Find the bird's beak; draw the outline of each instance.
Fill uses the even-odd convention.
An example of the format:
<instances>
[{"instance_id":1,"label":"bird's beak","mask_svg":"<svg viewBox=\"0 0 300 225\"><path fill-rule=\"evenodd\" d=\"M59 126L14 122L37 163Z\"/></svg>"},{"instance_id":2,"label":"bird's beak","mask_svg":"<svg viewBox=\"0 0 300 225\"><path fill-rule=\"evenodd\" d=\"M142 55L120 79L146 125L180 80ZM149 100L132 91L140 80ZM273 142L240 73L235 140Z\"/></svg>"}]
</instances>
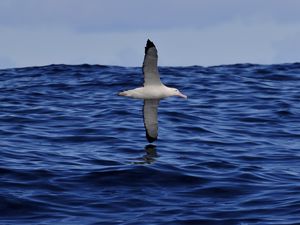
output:
<instances>
[{"instance_id":1,"label":"bird's beak","mask_svg":"<svg viewBox=\"0 0 300 225\"><path fill-rule=\"evenodd\" d=\"M178 95L179 96L183 98L187 99L187 96L179 92Z\"/></svg>"}]
</instances>

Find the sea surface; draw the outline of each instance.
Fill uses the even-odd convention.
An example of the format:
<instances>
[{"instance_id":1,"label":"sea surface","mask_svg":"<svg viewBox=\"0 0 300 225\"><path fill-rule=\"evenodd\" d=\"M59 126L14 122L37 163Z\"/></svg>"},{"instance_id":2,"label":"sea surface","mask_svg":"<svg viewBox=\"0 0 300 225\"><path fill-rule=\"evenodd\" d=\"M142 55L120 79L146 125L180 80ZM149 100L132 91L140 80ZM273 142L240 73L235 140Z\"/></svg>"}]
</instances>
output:
<instances>
[{"instance_id":1,"label":"sea surface","mask_svg":"<svg viewBox=\"0 0 300 225\"><path fill-rule=\"evenodd\" d=\"M300 225L300 63L272 65L239 64L210 67L193 66L187 67L160 67L161 80L169 86L177 88L188 96L188 100L172 97L161 101L159 108L159 138L153 145L149 145L145 137L142 115L143 101L116 96L119 91L135 88L143 83L141 68L93 65L55 65L0 70L0 224L79 225L122 224L126 225L145 224L175 224L220 224L224 225L271 224Z\"/></svg>"}]
</instances>

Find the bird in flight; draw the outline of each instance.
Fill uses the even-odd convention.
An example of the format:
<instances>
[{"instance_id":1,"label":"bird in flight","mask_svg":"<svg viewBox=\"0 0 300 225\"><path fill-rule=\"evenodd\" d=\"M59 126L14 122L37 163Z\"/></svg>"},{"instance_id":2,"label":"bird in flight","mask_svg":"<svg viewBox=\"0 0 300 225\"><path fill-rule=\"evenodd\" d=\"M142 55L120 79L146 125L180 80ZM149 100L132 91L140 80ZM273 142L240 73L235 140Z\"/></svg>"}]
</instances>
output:
<instances>
[{"instance_id":1,"label":"bird in flight","mask_svg":"<svg viewBox=\"0 0 300 225\"><path fill-rule=\"evenodd\" d=\"M131 90L121 92L117 95L129 97L137 99L144 99L143 114L144 124L146 131L146 135L147 141L151 143L157 140L158 134L158 118L157 114L159 102L162 99L172 96L178 96L186 99L188 97L181 93L178 89L165 86L161 81L157 65L158 59L157 50L154 44L148 39L145 49L145 53L143 65L144 82L143 87L139 87Z\"/></svg>"}]
</instances>

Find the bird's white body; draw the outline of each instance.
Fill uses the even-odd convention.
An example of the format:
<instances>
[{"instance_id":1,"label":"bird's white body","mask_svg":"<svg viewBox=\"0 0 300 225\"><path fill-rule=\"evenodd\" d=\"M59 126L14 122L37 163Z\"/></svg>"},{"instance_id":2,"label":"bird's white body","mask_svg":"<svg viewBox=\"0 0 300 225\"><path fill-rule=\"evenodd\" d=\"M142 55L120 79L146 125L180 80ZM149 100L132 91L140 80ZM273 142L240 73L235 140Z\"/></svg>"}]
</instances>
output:
<instances>
[{"instance_id":1,"label":"bird's white body","mask_svg":"<svg viewBox=\"0 0 300 225\"><path fill-rule=\"evenodd\" d=\"M186 98L186 96L180 93L177 89L173 88L170 88L162 84L160 85L151 85L143 87L141 87L126 91L119 93L120 96L124 96L139 99L163 99L172 96L180 96Z\"/></svg>"}]
</instances>

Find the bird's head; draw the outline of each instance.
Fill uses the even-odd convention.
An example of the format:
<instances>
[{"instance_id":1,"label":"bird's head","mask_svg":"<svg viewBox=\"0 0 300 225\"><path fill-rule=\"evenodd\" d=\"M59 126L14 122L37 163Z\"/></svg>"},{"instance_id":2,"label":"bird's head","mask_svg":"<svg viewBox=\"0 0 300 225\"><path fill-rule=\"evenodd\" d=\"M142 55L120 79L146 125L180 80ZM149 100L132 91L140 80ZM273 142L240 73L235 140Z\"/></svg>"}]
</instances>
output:
<instances>
[{"instance_id":1,"label":"bird's head","mask_svg":"<svg viewBox=\"0 0 300 225\"><path fill-rule=\"evenodd\" d=\"M187 99L187 96L181 93L178 89L174 88L170 88L171 90L172 96L177 96Z\"/></svg>"}]
</instances>

